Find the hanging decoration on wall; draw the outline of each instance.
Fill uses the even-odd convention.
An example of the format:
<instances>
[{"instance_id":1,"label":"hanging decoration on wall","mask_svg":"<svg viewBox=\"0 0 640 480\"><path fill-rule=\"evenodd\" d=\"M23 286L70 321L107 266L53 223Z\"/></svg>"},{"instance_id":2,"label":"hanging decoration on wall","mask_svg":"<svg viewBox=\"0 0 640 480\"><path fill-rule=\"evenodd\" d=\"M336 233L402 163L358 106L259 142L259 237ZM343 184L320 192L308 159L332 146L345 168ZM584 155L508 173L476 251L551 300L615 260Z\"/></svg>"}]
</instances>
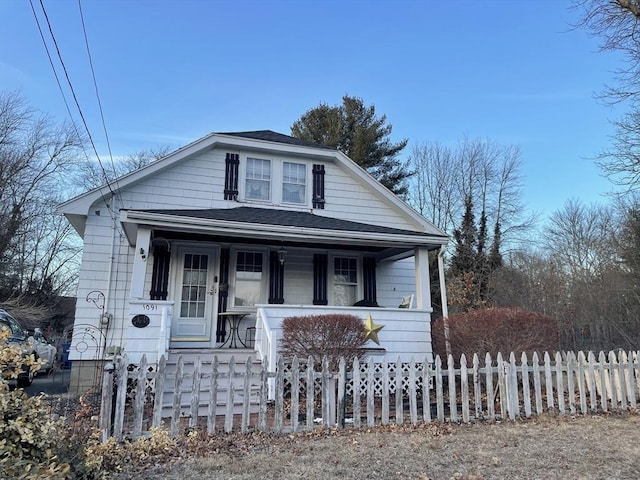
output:
<instances>
[{"instance_id":1,"label":"hanging decoration on wall","mask_svg":"<svg viewBox=\"0 0 640 480\"><path fill-rule=\"evenodd\" d=\"M104 313L105 301L105 296L100 290L95 290L88 293L86 297L86 301L92 303L99 309Z\"/></svg>"},{"instance_id":2,"label":"hanging decoration on wall","mask_svg":"<svg viewBox=\"0 0 640 480\"><path fill-rule=\"evenodd\" d=\"M364 325L365 333L365 341L370 340L374 342L379 345L378 332L385 326L381 325L374 324L374 323L370 313L367 318Z\"/></svg>"}]
</instances>

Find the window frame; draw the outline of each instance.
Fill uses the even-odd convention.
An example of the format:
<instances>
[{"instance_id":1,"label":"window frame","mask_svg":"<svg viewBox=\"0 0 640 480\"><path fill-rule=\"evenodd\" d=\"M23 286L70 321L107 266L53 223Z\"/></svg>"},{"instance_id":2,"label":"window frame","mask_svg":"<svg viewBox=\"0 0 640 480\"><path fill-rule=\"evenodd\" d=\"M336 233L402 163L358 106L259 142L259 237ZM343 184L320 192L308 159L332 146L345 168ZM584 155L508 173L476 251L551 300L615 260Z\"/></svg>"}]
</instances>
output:
<instances>
[{"instance_id":1,"label":"window frame","mask_svg":"<svg viewBox=\"0 0 640 480\"><path fill-rule=\"evenodd\" d=\"M337 305L335 302L335 291L336 285L352 285L348 283L336 283L335 260L339 258L343 258L354 259L356 262L356 270L355 296L354 303L363 297L363 282L362 259L362 255L351 253L353 252L333 252L328 257L328 282L329 286L328 299L328 304L332 306L353 306L353 304L349 305Z\"/></svg>"},{"instance_id":2,"label":"window frame","mask_svg":"<svg viewBox=\"0 0 640 480\"><path fill-rule=\"evenodd\" d=\"M236 310L256 310L255 305L236 305L236 281L238 258L238 253L242 252L257 253L262 254L262 267L260 283L260 291L259 300L256 304L262 304L267 303L269 274L268 276L268 266L269 254L268 249L264 248L247 247L239 246L230 248L229 273L229 289L227 310L231 311Z\"/></svg>"},{"instance_id":3,"label":"window frame","mask_svg":"<svg viewBox=\"0 0 640 480\"><path fill-rule=\"evenodd\" d=\"M281 181L280 189L281 191L281 202L284 204L296 205L301 206L306 206L308 203L308 197L309 199L308 190L309 177L308 172L308 164L304 162L297 162L289 160L282 160L281 167L282 165L282 169L280 177ZM300 183L285 182L285 164L295 165L298 166L302 165L304 168L304 183L300 184ZM284 197L284 193L285 185L303 186L303 201L299 202L287 201Z\"/></svg>"},{"instance_id":4,"label":"window frame","mask_svg":"<svg viewBox=\"0 0 640 480\"><path fill-rule=\"evenodd\" d=\"M274 161L270 158L265 158L258 156L246 156L245 159L244 171L243 192L245 200L253 202L266 203L273 203L274 191L273 185L274 173ZM252 180L260 182L268 182L264 179L248 178L248 172L249 160L256 160L269 163L269 169L268 190L267 188L268 195L268 199L256 198L249 198L248 182Z\"/></svg>"},{"instance_id":5,"label":"window frame","mask_svg":"<svg viewBox=\"0 0 640 480\"><path fill-rule=\"evenodd\" d=\"M240 170L240 197L244 203L253 203L274 205L276 206L281 205L291 208L296 208L307 209L312 207L312 196L311 192L312 178L312 162L293 157L246 154L241 157ZM270 162L270 188L269 192L270 196L269 200L249 198L247 184L252 179L247 178L249 159L265 160ZM284 164L287 163L298 165L304 165L305 172L304 179L304 200L302 203L285 201L283 197L284 181Z\"/></svg>"}]
</instances>

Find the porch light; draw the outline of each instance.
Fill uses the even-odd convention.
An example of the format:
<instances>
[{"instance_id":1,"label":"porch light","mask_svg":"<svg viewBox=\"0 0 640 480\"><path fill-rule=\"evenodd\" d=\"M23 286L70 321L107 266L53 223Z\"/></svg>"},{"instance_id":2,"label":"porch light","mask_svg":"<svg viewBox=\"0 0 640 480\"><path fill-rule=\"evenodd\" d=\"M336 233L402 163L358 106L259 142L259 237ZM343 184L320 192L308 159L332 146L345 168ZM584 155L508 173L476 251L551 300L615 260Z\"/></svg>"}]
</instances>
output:
<instances>
[{"instance_id":1,"label":"porch light","mask_svg":"<svg viewBox=\"0 0 640 480\"><path fill-rule=\"evenodd\" d=\"M283 247L281 247L277 252L278 258L281 265L284 265L286 258L287 252L285 248Z\"/></svg>"}]
</instances>

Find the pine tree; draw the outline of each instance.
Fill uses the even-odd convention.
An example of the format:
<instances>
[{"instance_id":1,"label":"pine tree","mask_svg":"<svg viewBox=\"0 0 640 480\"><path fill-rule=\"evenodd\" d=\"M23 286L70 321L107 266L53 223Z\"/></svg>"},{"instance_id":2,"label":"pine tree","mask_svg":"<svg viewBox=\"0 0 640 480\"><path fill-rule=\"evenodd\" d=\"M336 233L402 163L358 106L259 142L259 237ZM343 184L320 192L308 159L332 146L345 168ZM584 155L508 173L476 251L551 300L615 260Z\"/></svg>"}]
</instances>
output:
<instances>
[{"instance_id":1,"label":"pine tree","mask_svg":"<svg viewBox=\"0 0 640 480\"><path fill-rule=\"evenodd\" d=\"M400 161L397 156L407 146L408 138L393 144L389 138L393 127L388 123L385 115L377 117L374 106L365 106L362 99L345 95L341 106L330 106L323 103L302 115L291 127L291 135L297 138L336 148L344 153L395 194L404 197L408 192L407 179L413 175L407 162Z\"/></svg>"},{"instance_id":2,"label":"pine tree","mask_svg":"<svg viewBox=\"0 0 640 480\"><path fill-rule=\"evenodd\" d=\"M478 233L475 224L475 220L473 212L473 205L471 196L467 196L465 200L465 210L460 228L455 230L453 235L456 242L455 250L451 262L450 275L456 276L465 272L475 272L476 268L476 258L478 237Z\"/></svg>"}]
</instances>

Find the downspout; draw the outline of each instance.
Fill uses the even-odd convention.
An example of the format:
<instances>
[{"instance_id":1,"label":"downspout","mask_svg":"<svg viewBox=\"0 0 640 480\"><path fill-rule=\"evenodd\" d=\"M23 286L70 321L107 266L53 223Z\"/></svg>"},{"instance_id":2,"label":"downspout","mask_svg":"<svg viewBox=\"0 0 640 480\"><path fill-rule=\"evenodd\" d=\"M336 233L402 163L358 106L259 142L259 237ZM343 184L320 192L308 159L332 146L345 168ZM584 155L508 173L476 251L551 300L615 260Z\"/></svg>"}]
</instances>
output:
<instances>
[{"instance_id":1,"label":"downspout","mask_svg":"<svg viewBox=\"0 0 640 480\"><path fill-rule=\"evenodd\" d=\"M448 315L448 311L446 289L444 273L444 267L443 256L445 249L445 245L442 245L438 254L438 268L440 288L442 309L445 344L445 349L447 357L452 354L451 348Z\"/></svg>"},{"instance_id":2,"label":"downspout","mask_svg":"<svg viewBox=\"0 0 640 480\"><path fill-rule=\"evenodd\" d=\"M104 304L105 306L104 311L108 319L112 319L109 309L109 304L111 289L113 267L115 254L114 254L116 231L117 231L115 213L114 215L113 210L107 203L107 208L110 214L111 227L112 233L111 243L109 255L108 273ZM103 323L101 320L101 328L105 328L104 337L104 345L101 357L104 358L106 352L107 340L107 336L109 329L109 321ZM112 206L115 202L115 198L111 197Z\"/></svg>"}]
</instances>

